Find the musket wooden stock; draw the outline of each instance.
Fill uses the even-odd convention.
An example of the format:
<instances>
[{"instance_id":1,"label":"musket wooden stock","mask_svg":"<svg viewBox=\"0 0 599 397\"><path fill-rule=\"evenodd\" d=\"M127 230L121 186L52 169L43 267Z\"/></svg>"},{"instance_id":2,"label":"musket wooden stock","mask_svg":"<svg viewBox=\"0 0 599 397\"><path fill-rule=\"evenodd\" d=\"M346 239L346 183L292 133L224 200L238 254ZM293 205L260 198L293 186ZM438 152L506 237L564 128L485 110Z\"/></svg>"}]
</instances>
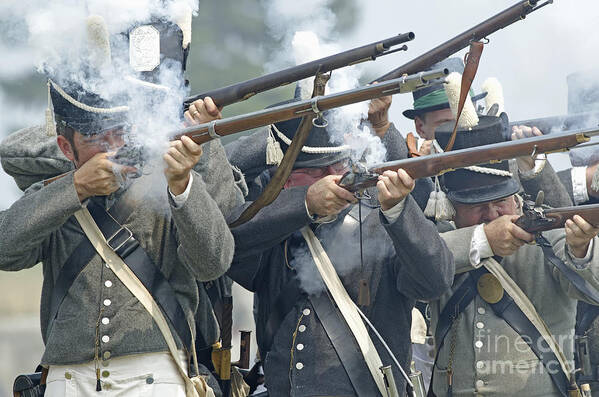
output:
<instances>
[{"instance_id":1,"label":"musket wooden stock","mask_svg":"<svg viewBox=\"0 0 599 397\"><path fill-rule=\"evenodd\" d=\"M516 225L531 233L536 233L544 231L556 229L564 227L566 220L571 219L574 215L578 215L597 228L599 225L599 204L586 205L566 207L550 209L540 209L527 211L523 216L516 220Z\"/></svg>"},{"instance_id":2,"label":"musket wooden stock","mask_svg":"<svg viewBox=\"0 0 599 397\"><path fill-rule=\"evenodd\" d=\"M310 112L318 113L335 108L394 94L410 92L426 85L430 82L445 77L449 72L447 68L428 72L422 72L416 75L407 76L334 94L317 97L262 110L247 114L214 121L185 128L172 134L172 139L179 139L183 134L189 137L197 143L201 144L213 139L279 122L301 117Z\"/></svg>"},{"instance_id":3,"label":"musket wooden stock","mask_svg":"<svg viewBox=\"0 0 599 397\"><path fill-rule=\"evenodd\" d=\"M532 12L552 2L552 0L548 1L541 5L537 6L538 0L523 0L468 30L443 43L409 62L378 78L374 81L383 81L396 78L404 74L413 74L426 69L438 62L445 59L459 51L469 46L471 42L481 40L501 29L523 19Z\"/></svg>"},{"instance_id":4,"label":"musket wooden stock","mask_svg":"<svg viewBox=\"0 0 599 397\"><path fill-rule=\"evenodd\" d=\"M519 140L463 149L444 153L383 163L369 168L366 172L357 172L351 171L345 174L340 181L339 185L353 192L362 190L375 185L379 175L388 170L396 171L403 168L412 178L416 179L438 175L460 168L493 162L497 162L523 156L528 156L536 154L562 151L588 141L591 136L599 135L599 129L584 130L524 139Z\"/></svg>"},{"instance_id":5,"label":"musket wooden stock","mask_svg":"<svg viewBox=\"0 0 599 397\"><path fill-rule=\"evenodd\" d=\"M303 64L292 67L242 82L191 96L185 99L184 104L186 109L194 101L208 96L219 106L226 106L249 98L259 93L295 82L309 77L313 77L318 73L327 73L333 70L363 62L373 60L379 57L398 51L407 49L406 45L394 50L389 50L395 46L413 40L416 35L412 32L408 32L386 39Z\"/></svg>"}]
</instances>

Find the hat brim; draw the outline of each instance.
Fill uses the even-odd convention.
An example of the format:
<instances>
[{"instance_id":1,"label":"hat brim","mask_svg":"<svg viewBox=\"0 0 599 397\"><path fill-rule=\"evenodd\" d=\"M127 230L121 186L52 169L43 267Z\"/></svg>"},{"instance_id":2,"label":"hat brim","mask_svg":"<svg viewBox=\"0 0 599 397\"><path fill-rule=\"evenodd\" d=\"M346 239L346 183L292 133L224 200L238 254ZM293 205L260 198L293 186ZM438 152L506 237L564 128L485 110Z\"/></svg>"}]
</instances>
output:
<instances>
[{"instance_id":1,"label":"hat brim","mask_svg":"<svg viewBox=\"0 0 599 397\"><path fill-rule=\"evenodd\" d=\"M411 109L405 110L402 114L407 118L413 120L418 116L421 116L422 114L444 109L449 108L449 102L439 104L419 109ZM488 93L483 91L482 93L475 95L471 97L472 101L475 102L482 99L486 97Z\"/></svg>"},{"instance_id":2,"label":"hat brim","mask_svg":"<svg viewBox=\"0 0 599 397\"><path fill-rule=\"evenodd\" d=\"M479 204L493 201L508 197L519 192L520 188L519 184L512 178L506 178L506 180L496 184L483 186L479 187L448 192L447 196L452 202L456 202L462 204Z\"/></svg>"}]
</instances>

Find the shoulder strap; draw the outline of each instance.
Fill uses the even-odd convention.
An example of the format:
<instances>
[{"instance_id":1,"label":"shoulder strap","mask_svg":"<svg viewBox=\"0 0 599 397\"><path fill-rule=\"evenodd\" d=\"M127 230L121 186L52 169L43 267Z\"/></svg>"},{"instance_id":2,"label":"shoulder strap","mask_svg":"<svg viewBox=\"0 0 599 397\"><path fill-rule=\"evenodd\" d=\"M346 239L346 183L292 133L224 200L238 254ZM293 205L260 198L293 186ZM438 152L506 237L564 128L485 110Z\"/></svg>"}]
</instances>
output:
<instances>
[{"instance_id":1,"label":"shoulder strap","mask_svg":"<svg viewBox=\"0 0 599 397\"><path fill-rule=\"evenodd\" d=\"M333 265L321 244L313 232L309 227L305 227L300 230L307 243L317 268L330 293L353 334L359 346L368 367L381 395L387 394L383 376L379 369L382 367L382 362L365 325L335 270Z\"/></svg>"},{"instance_id":2,"label":"shoulder strap","mask_svg":"<svg viewBox=\"0 0 599 397\"><path fill-rule=\"evenodd\" d=\"M188 376L179 359L175 340L164 315L162 311L142 282L112 248L107 241L87 209L83 208L75 213L76 218L80 224L84 232L98 253L114 273L140 302L152 317L155 321L164 337L170 352L186 385L186 391L187 397L195 397L199 396L192 381ZM205 395L208 397L214 397L214 392L208 386L209 392ZM195 364L197 369L197 360L194 353ZM194 350L192 347L192 354Z\"/></svg>"},{"instance_id":3,"label":"shoulder strap","mask_svg":"<svg viewBox=\"0 0 599 397\"><path fill-rule=\"evenodd\" d=\"M539 234L536 239L538 245L542 248L545 259L559 270L578 291L582 294L598 303L599 303L599 291L587 281L563 262L562 260L555 255L551 243L543 236Z\"/></svg>"},{"instance_id":4,"label":"shoulder strap","mask_svg":"<svg viewBox=\"0 0 599 397\"><path fill-rule=\"evenodd\" d=\"M546 346L538 346L532 341L537 348L549 347L551 351L560 364L562 370L558 374L554 374L555 371L548 371L557 387L563 395L566 395L568 387L568 381L572 372L568 362L558 343L554 339L549 328L541 317L532 303L516 283L507 273L503 267L493 258L489 258L483 262L486 269L497 278L506 292L505 296L510 298L517 307L518 311L513 310L514 306L511 302L507 301L502 303L503 300L492 306L495 313L499 315L506 320L510 326L516 330L519 334L524 333L535 339L533 334L538 333L544 341ZM533 347L533 351L545 365L547 353L540 350L537 352ZM528 320L530 326L524 321L524 317Z\"/></svg>"},{"instance_id":5,"label":"shoulder strap","mask_svg":"<svg viewBox=\"0 0 599 397\"><path fill-rule=\"evenodd\" d=\"M87 210L108 246L120 257L155 298L177 332L185 348L190 348L192 340L191 331L184 311L180 304L172 287L160 270L135 238L130 230L119 223L100 205L93 200L89 200Z\"/></svg>"}]
</instances>

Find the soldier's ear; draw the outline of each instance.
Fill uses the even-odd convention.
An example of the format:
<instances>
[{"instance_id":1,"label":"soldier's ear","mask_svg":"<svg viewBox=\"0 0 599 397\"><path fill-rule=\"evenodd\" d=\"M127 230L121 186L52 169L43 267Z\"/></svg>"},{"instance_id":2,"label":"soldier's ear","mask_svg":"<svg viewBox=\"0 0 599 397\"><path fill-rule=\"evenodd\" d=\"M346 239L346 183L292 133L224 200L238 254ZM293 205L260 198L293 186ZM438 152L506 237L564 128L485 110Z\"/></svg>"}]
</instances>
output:
<instances>
[{"instance_id":1,"label":"soldier's ear","mask_svg":"<svg viewBox=\"0 0 599 397\"><path fill-rule=\"evenodd\" d=\"M426 133L423 129L423 128L425 124L424 120L419 116L415 116L414 119L415 128L420 138L428 139L426 137Z\"/></svg>"},{"instance_id":2,"label":"soldier's ear","mask_svg":"<svg viewBox=\"0 0 599 397\"><path fill-rule=\"evenodd\" d=\"M57 135L57 143L60 149L63 153L71 162L75 162L76 158L76 154L75 149L70 141L65 137L61 135Z\"/></svg>"}]
</instances>

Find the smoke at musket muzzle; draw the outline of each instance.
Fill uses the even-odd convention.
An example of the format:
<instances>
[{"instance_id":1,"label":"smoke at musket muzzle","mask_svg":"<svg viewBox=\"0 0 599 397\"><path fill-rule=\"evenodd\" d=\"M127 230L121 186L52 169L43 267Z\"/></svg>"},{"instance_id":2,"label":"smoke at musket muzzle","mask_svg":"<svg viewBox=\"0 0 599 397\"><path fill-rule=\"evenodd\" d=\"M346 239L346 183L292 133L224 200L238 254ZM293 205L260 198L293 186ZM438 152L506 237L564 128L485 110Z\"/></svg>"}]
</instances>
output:
<instances>
[{"instance_id":1,"label":"smoke at musket muzzle","mask_svg":"<svg viewBox=\"0 0 599 397\"><path fill-rule=\"evenodd\" d=\"M37 1L19 2L11 1L0 5L3 15L15 16L14 22L1 28L6 37L20 37L12 42L28 53L38 72L49 77L69 93L84 90L95 93L112 105L129 107L128 120L131 134L128 138L129 144L143 144L147 155L158 158L167 148L168 133L180 128L182 117L181 104L189 89L185 86L181 63L162 57L159 39L159 34L165 34L149 27L150 34L141 35L136 42L128 37L134 28L159 21L170 21L175 25L182 21L190 22L192 13L197 12L199 2L190 0L137 0L133 1L101 0L89 0L85 2L70 0ZM189 40L189 32L183 30L183 40Z\"/></svg>"},{"instance_id":2,"label":"smoke at musket muzzle","mask_svg":"<svg viewBox=\"0 0 599 397\"><path fill-rule=\"evenodd\" d=\"M328 56L346 49L339 45L335 39L336 16L329 7L331 2L327 0L313 0L295 3L284 0L264 0L263 5L267 13L265 19L270 34L281 43L281 48L265 66L267 71L274 71L291 65L304 63ZM331 143L338 146L347 145L351 148L351 156L353 161L365 161L371 164L385 161L386 150L378 137L373 135L367 123L361 123L368 117L368 103L364 102L328 111L326 117L329 123L327 127ZM361 64L340 69L334 71L327 85L326 95L358 87L362 73ZM305 99L311 97L314 78L310 78L299 82L301 97Z\"/></svg>"}]
</instances>

